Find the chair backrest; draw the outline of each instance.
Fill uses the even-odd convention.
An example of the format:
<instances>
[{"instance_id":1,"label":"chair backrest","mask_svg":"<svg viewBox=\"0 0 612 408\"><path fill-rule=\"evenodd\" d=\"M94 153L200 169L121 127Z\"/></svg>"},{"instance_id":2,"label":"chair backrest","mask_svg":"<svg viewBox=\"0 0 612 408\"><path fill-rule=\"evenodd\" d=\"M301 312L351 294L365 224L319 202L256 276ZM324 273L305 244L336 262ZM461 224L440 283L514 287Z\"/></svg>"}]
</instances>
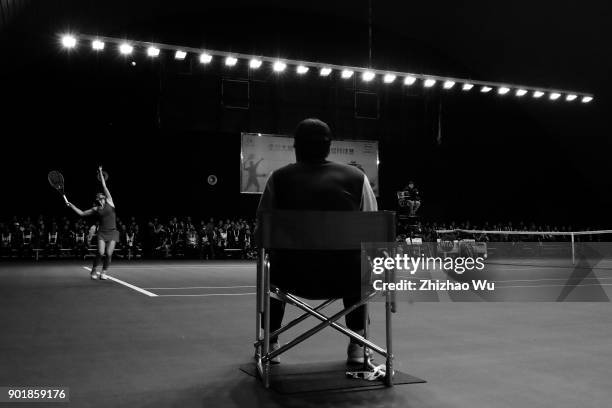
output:
<instances>
[{"instance_id":1,"label":"chair backrest","mask_svg":"<svg viewBox=\"0 0 612 408\"><path fill-rule=\"evenodd\" d=\"M371 242L390 242L395 241L395 235L396 221L394 212L385 211L371 212L349 211L312 211L278 210L276 211L266 211L258 213L257 241L260 247L267 249L286 250L360 250L362 243Z\"/></svg>"}]
</instances>

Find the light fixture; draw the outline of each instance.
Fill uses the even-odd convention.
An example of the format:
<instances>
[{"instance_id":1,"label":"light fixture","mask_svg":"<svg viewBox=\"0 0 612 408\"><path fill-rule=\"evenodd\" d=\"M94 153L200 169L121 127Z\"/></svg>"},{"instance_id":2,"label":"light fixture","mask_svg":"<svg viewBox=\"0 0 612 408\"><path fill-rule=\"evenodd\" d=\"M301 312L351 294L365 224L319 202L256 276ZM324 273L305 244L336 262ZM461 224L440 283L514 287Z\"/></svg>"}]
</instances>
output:
<instances>
[{"instance_id":1,"label":"light fixture","mask_svg":"<svg viewBox=\"0 0 612 408\"><path fill-rule=\"evenodd\" d=\"M375 77L375 73L371 71L364 71L361 76L363 81L368 82L374 79Z\"/></svg>"},{"instance_id":2,"label":"light fixture","mask_svg":"<svg viewBox=\"0 0 612 408\"><path fill-rule=\"evenodd\" d=\"M150 57L155 57L159 56L160 52L160 49L152 46L150 46L147 50L147 55Z\"/></svg>"},{"instance_id":3,"label":"light fixture","mask_svg":"<svg viewBox=\"0 0 612 408\"><path fill-rule=\"evenodd\" d=\"M104 49L105 45L105 43L99 40L93 40L92 43L92 49L96 51L100 51Z\"/></svg>"},{"instance_id":4,"label":"light fixture","mask_svg":"<svg viewBox=\"0 0 612 408\"><path fill-rule=\"evenodd\" d=\"M276 72L280 72L284 71L287 65L284 62L280 61L276 61L273 65L273 70Z\"/></svg>"},{"instance_id":5,"label":"light fixture","mask_svg":"<svg viewBox=\"0 0 612 408\"><path fill-rule=\"evenodd\" d=\"M412 76L406 76L403 81L404 85L410 86L414 84L416 81L416 77Z\"/></svg>"},{"instance_id":6,"label":"light fixture","mask_svg":"<svg viewBox=\"0 0 612 408\"><path fill-rule=\"evenodd\" d=\"M521 97L527 94L527 90L523 89L517 89L516 92L516 96Z\"/></svg>"},{"instance_id":7,"label":"light fixture","mask_svg":"<svg viewBox=\"0 0 612 408\"><path fill-rule=\"evenodd\" d=\"M383 78L383 82L386 83L391 83L395 81L396 77L396 75L392 74L385 74Z\"/></svg>"},{"instance_id":8,"label":"light fixture","mask_svg":"<svg viewBox=\"0 0 612 408\"><path fill-rule=\"evenodd\" d=\"M133 46L127 43L123 43L119 46L119 50L121 54L126 55L131 54L133 51Z\"/></svg>"},{"instance_id":9,"label":"light fixture","mask_svg":"<svg viewBox=\"0 0 612 408\"><path fill-rule=\"evenodd\" d=\"M61 37L63 38L61 39L62 45L66 48L73 48L76 46L77 42L76 38L74 36L67 34Z\"/></svg>"},{"instance_id":10,"label":"light fixture","mask_svg":"<svg viewBox=\"0 0 612 408\"><path fill-rule=\"evenodd\" d=\"M536 89L529 87L520 88L516 86L491 82L478 82L474 84L466 80L433 76L422 74L403 73L378 71L371 68L355 68L348 66L344 67L316 62L308 62L292 60L276 61L272 58L242 55L238 56L228 52L211 51L212 55L203 51L199 56L200 63L207 64L212 62L213 54L223 58L225 66L234 67L240 58L244 58L252 69L260 68L264 61L270 61L274 72L284 72L289 66L296 67L297 74L302 75L310 71L308 65L319 71L319 76L329 76L336 68L342 79L354 78L358 73L365 82L376 80L379 75L382 82L389 84L400 78L405 86L414 85L418 81L422 81L424 88L436 87L439 80L442 89L449 90L459 84L464 92L476 87L483 93L487 93L493 90L500 95L513 94L520 98L530 94L534 99L545 97L553 101L562 99L569 102L578 100L582 103L589 103L595 98L591 95L545 89ZM106 49L106 42L110 42L123 56L133 55L136 47L139 54L141 49L150 57L160 57L160 48L174 52L174 58L178 60L186 59L188 52L175 48L178 46L162 45L148 42L132 41L126 39L102 37L87 35L79 36L66 31L58 36L59 42L63 48L70 49L79 46L79 40L89 43L92 50L98 52Z\"/></svg>"},{"instance_id":11,"label":"light fixture","mask_svg":"<svg viewBox=\"0 0 612 408\"><path fill-rule=\"evenodd\" d=\"M354 71L347 69L343 69L341 73L341 77L344 79L347 79L352 77L354 73Z\"/></svg>"},{"instance_id":12,"label":"light fixture","mask_svg":"<svg viewBox=\"0 0 612 408\"><path fill-rule=\"evenodd\" d=\"M443 84L443 88L448 90L449 89L453 88L455 84L455 82L451 80L446 80Z\"/></svg>"},{"instance_id":13,"label":"light fixture","mask_svg":"<svg viewBox=\"0 0 612 408\"><path fill-rule=\"evenodd\" d=\"M324 67L320 69L320 75L323 76L329 76L332 71L332 69L328 67Z\"/></svg>"}]
</instances>

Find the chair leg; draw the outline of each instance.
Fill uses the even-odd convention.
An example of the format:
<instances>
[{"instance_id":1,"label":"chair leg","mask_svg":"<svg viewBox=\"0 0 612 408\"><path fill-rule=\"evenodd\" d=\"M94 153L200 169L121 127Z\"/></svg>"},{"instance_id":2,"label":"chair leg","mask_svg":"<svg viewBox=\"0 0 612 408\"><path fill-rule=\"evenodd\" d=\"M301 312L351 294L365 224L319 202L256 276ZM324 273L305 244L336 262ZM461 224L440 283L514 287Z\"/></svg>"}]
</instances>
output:
<instances>
[{"instance_id":1,"label":"chair leg","mask_svg":"<svg viewBox=\"0 0 612 408\"><path fill-rule=\"evenodd\" d=\"M270 287L269 264L269 260L264 257L263 272L264 306L264 314L263 318L264 332L263 355L267 357L270 351ZM270 360L266 358L263 363L262 378L265 388L269 388L270 366Z\"/></svg>"},{"instance_id":2,"label":"chair leg","mask_svg":"<svg viewBox=\"0 0 612 408\"><path fill-rule=\"evenodd\" d=\"M261 364L262 346L262 325L263 303L263 270L264 258L262 253L262 255L259 262L257 262L256 289L256 326L255 349L255 359L257 364Z\"/></svg>"},{"instance_id":3,"label":"chair leg","mask_svg":"<svg viewBox=\"0 0 612 408\"><path fill-rule=\"evenodd\" d=\"M386 360L386 367L385 384L388 388L393 386L393 359L392 336L392 313L394 310L393 300L391 291L387 290L385 296L385 309L386 331L386 349L387 353ZM389 271L385 271L387 282L388 282L391 275Z\"/></svg>"},{"instance_id":4,"label":"chair leg","mask_svg":"<svg viewBox=\"0 0 612 408\"><path fill-rule=\"evenodd\" d=\"M314 334L328 326L333 328L353 339L364 346L369 348L385 357L387 356L387 351L368 340L364 339L362 335L356 333L335 322L360 306L366 303L378 293L373 292L357 303L341 311L330 317L325 316L319 313L309 306L292 295L283 293L279 291L275 294L282 300L301 309L322 322L318 325L303 333L288 343L285 344L278 349L264 356L263 361L269 360L285 352L308 338Z\"/></svg>"},{"instance_id":5,"label":"chair leg","mask_svg":"<svg viewBox=\"0 0 612 408\"><path fill-rule=\"evenodd\" d=\"M305 313L270 334L270 338L278 337L279 335L300 323L301 322L311 316L309 313ZM319 311L323 309L331 304L338 299L330 299L317 306L314 310ZM263 343L263 339L261 336L255 343L254 345L256 348L261 346ZM271 284L271 291L274 292L274 288Z\"/></svg>"},{"instance_id":6,"label":"chair leg","mask_svg":"<svg viewBox=\"0 0 612 408\"><path fill-rule=\"evenodd\" d=\"M363 305L364 309L364 322L363 337L368 340L369 322L369 311L368 302ZM368 371L369 367L368 348L364 346L364 364L363 369Z\"/></svg>"}]
</instances>

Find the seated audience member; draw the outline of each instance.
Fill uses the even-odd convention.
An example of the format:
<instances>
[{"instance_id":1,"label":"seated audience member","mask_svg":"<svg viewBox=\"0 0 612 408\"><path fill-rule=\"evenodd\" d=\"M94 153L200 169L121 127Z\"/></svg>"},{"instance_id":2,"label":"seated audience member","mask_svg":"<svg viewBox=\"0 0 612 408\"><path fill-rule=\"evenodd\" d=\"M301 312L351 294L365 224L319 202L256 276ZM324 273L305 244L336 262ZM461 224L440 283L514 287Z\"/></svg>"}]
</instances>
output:
<instances>
[{"instance_id":1,"label":"seated audience member","mask_svg":"<svg viewBox=\"0 0 612 408\"><path fill-rule=\"evenodd\" d=\"M12 234L8 225L4 224L0 224L1 235L0 246L0 256L5 257L10 257L12 250Z\"/></svg>"},{"instance_id":2,"label":"seated audience member","mask_svg":"<svg viewBox=\"0 0 612 408\"><path fill-rule=\"evenodd\" d=\"M406 197L410 213L411 216L415 216L421 204L421 200L420 193L413 181L409 181L408 185L405 187L404 191L407 192L407 197Z\"/></svg>"}]
</instances>

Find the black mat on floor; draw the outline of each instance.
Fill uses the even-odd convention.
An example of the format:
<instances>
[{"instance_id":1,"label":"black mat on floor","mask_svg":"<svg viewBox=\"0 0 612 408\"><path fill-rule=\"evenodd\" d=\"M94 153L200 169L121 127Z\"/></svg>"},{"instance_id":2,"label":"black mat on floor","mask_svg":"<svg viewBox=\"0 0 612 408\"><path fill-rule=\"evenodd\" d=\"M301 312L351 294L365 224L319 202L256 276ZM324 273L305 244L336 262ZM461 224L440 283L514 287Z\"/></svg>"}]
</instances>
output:
<instances>
[{"instance_id":1,"label":"black mat on floor","mask_svg":"<svg viewBox=\"0 0 612 408\"><path fill-rule=\"evenodd\" d=\"M363 390L368 389L385 388L383 380L370 381L347 378L345 374L346 370L346 365L344 361L338 362L328 362L301 364L283 364L271 366L270 386L273 390L283 394L289 394L328 391L341 391L358 389ZM425 380L395 370L394 385L421 383L425 383ZM254 363L240 365L240 370L249 375L256 377L258 372Z\"/></svg>"}]
</instances>

